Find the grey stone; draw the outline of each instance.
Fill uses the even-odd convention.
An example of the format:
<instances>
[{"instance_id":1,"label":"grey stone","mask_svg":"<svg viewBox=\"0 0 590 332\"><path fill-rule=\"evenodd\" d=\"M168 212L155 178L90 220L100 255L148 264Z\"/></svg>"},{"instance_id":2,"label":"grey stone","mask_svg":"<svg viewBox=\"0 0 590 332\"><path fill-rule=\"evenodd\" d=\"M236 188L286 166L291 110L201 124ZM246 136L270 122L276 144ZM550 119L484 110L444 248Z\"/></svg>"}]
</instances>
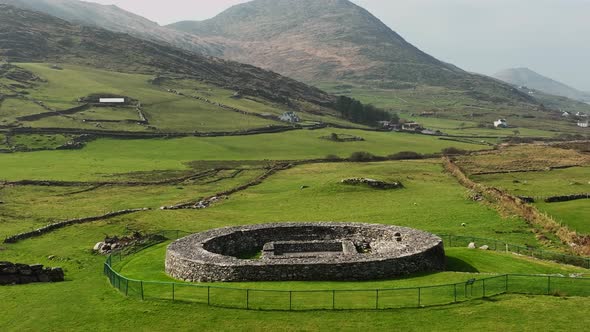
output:
<instances>
[{"instance_id":1,"label":"grey stone","mask_svg":"<svg viewBox=\"0 0 590 332\"><path fill-rule=\"evenodd\" d=\"M468 248L471 249L476 249L476 244L474 242L470 242L472 243L469 243Z\"/></svg>"},{"instance_id":2,"label":"grey stone","mask_svg":"<svg viewBox=\"0 0 590 332\"><path fill-rule=\"evenodd\" d=\"M96 243L94 247L93 246L93 251L100 252L105 244L104 242L100 242Z\"/></svg>"},{"instance_id":3,"label":"grey stone","mask_svg":"<svg viewBox=\"0 0 590 332\"><path fill-rule=\"evenodd\" d=\"M480 247L479 248L479 249L484 250L489 250L489 246L488 245L484 245Z\"/></svg>"},{"instance_id":4,"label":"grey stone","mask_svg":"<svg viewBox=\"0 0 590 332\"><path fill-rule=\"evenodd\" d=\"M166 258L166 270L168 274L178 279L189 281L273 281L296 280L363 280L382 279L424 271L444 270L445 260L443 243L440 238L428 233L409 228L376 224L323 222L319 223L280 223L216 229L182 238L169 245ZM294 246L305 253L279 259L260 259L239 259L245 253L250 253L276 246L278 244ZM343 253L346 242L348 248L353 247L352 252L348 254ZM339 245L340 253L334 251ZM404 238L400 243L397 238Z\"/></svg>"}]
</instances>

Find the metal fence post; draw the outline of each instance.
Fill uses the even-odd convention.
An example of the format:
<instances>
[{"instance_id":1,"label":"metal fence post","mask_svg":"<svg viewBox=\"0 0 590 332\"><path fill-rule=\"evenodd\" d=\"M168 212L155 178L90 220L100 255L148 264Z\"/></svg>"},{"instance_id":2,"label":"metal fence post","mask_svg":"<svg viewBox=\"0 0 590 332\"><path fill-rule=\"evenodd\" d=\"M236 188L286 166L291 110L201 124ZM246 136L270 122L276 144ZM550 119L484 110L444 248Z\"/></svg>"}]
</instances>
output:
<instances>
[{"instance_id":1,"label":"metal fence post","mask_svg":"<svg viewBox=\"0 0 590 332\"><path fill-rule=\"evenodd\" d=\"M175 301L175 285L176 284L172 283L172 301Z\"/></svg>"},{"instance_id":2,"label":"metal fence post","mask_svg":"<svg viewBox=\"0 0 590 332\"><path fill-rule=\"evenodd\" d=\"M128 296L128 290L129 286L128 288L129 284L129 279L126 279L126 283L125 296Z\"/></svg>"},{"instance_id":3,"label":"metal fence post","mask_svg":"<svg viewBox=\"0 0 590 332\"><path fill-rule=\"evenodd\" d=\"M457 284L454 284L454 301L456 304L457 300Z\"/></svg>"},{"instance_id":4,"label":"metal fence post","mask_svg":"<svg viewBox=\"0 0 590 332\"><path fill-rule=\"evenodd\" d=\"M486 297L486 293L485 280L487 279L482 279L483 296L484 299Z\"/></svg>"},{"instance_id":5,"label":"metal fence post","mask_svg":"<svg viewBox=\"0 0 590 332\"><path fill-rule=\"evenodd\" d=\"M422 288L418 287L418 307L422 306L421 305L421 289Z\"/></svg>"},{"instance_id":6,"label":"metal fence post","mask_svg":"<svg viewBox=\"0 0 590 332\"><path fill-rule=\"evenodd\" d=\"M249 309L249 291L251 290L247 289L246 292L246 309Z\"/></svg>"},{"instance_id":7,"label":"metal fence post","mask_svg":"<svg viewBox=\"0 0 590 332\"><path fill-rule=\"evenodd\" d=\"M379 289L376 289L375 298L375 309L378 310L379 308Z\"/></svg>"},{"instance_id":8,"label":"metal fence post","mask_svg":"<svg viewBox=\"0 0 590 332\"><path fill-rule=\"evenodd\" d=\"M144 300L144 292L143 285L143 281L140 281L141 297L142 300Z\"/></svg>"},{"instance_id":9,"label":"metal fence post","mask_svg":"<svg viewBox=\"0 0 590 332\"><path fill-rule=\"evenodd\" d=\"M332 290L332 308L334 311L335 307L335 295L336 291L334 290Z\"/></svg>"},{"instance_id":10,"label":"metal fence post","mask_svg":"<svg viewBox=\"0 0 590 332\"><path fill-rule=\"evenodd\" d=\"M509 275L507 273L505 276L505 293L508 293L508 279Z\"/></svg>"},{"instance_id":11,"label":"metal fence post","mask_svg":"<svg viewBox=\"0 0 590 332\"><path fill-rule=\"evenodd\" d=\"M548 276L548 287L547 294L548 296L551 292L551 276Z\"/></svg>"},{"instance_id":12,"label":"metal fence post","mask_svg":"<svg viewBox=\"0 0 590 332\"><path fill-rule=\"evenodd\" d=\"M207 305L210 305L210 286L207 286Z\"/></svg>"},{"instance_id":13,"label":"metal fence post","mask_svg":"<svg viewBox=\"0 0 590 332\"><path fill-rule=\"evenodd\" d=\"M293 310L292 309L292 291L289 291L289 311Z\"/></svg>"}]
</instances>

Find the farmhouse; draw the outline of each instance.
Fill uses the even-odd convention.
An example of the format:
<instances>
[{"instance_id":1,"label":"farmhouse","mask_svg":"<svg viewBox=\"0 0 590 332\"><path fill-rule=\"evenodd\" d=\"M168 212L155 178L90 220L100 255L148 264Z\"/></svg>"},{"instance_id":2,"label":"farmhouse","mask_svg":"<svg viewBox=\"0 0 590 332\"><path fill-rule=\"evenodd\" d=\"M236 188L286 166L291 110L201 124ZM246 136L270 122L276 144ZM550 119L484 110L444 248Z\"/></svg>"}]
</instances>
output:
<instances>
[{"instance_id":1,"label":"farmhouse","mask_svg":"<svg viewBox=\"0 0 590 332\"><path fill-rule=\"evenodd\" d=\"M494 127L499 128L508 128L508 124L506 120L504 119L500 119L494 122Z\"/></svg>"},{"instance_id":2,"label":"farmhouse","mask_svg":"<svg viewBox=\"0 0 590 332\"><path fill-rule=\"evenodd\" d=\"M297 123L301 121L301 119L297 116L295 112L290 111L282 114L279 118L282 121L293 123Z\"/></svg>"},{"instance_id":3,"label":"farmhouse","mask_svg":"<svg viewBox=\"0 0 590 332\"><path fill-rule=\"evenodd\" d=\"M589 126L589 121L578 121L577 125L580 127L584 128L588 128Z\"/></svg>"},{"instance_id":4,"label":"farmhouse","mask_svg":"<svg viewBox=\"0 0 590 332\"><path fill-rule=\"evenodd\" d=\"M402 124L402 130L411 131L416 131L422 129L422 127L419 123L413 122L410 122Z\"/></svg>"}]
</instances>

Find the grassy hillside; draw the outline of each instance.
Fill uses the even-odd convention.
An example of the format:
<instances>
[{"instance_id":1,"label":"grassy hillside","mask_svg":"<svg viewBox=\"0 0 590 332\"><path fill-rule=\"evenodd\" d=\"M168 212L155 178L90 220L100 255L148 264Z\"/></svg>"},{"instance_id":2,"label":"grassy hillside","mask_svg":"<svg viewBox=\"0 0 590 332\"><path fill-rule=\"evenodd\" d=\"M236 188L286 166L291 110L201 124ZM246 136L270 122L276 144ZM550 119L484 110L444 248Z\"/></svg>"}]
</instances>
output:
<instances>
[{"instance_id":1,"label":"grassy hillside","mask_svg":"<svg viewBox=\"0 0 590 332\"><path fill-rule=\"evenodd\" d=\"M71 63L130 73L139 73L155 75L162 73L173 73L187 76L255 96L259 96L285 103L289 99L308 101L317 104L328 103L334 99L320 90L276 74L255 67L203 56L164 45L135 38L125 34L116 33L102 29L75 25L45 14L20 9L0 4L0 41L2 45L0 55L10 61L30 62Z\"/></svg>"},{"instance_id":2,"label":"grassy hillside","mask_svg":"<svg viewBox=\"0 0 590 332\"><path fill-rule=\"evenodd\" d=\"M438 330L506 329L518 329L525 323L528 327L582 329L587 320L579 308L588 305L587 297L503 296L456 305L419 309L353 312L348 311L264 312L223 309L182 302L127 299L110 286L101 273L104 257L90 253L90 248L107 234L124 234L133 229L152 231L163 229L203 230L221 226L290 220L351 220L406 225L437 232L467 234L499 238L521 244L538 245L528 225L517 218L503 218L492 208L467 199L464 190L450 175L442 173L437 161L412 161L362 164L321 164L300 166L277 174L262 184L235 195L223 203L201 211L153 211L67 228L33 239L14 244L2 244L2 258L14 261L59 265L65 268L68 282L7 287L2 289L3 295L12 300L1 305L0 319L8 324L8 331L23 329L109 329L115 324L121 328L159 330L169 329L234 330L237 323L245 330L277 328L284 330L310 330L338 328L342 330L356 330L361 327L389 331L392 324L412 330L424 330L436 324ZM212 190L243 183L247 177L216 184L188 184L169 186L127 188L121 185L72 194L71 189L51 187L43 188L25 187L5 188L0 193L6 204L0 208L3 228L15 231L41 224L53 218L65 218L128 205L151 206L193 195L205 195ZM503 254L448 248L450 271L368 283L299 283L247 285L257 287L315 289L338 286L343 288L426 285L463 281L504 272L533 273L585 273L580 269ZM164 279L157 267L161 265L162 246L138 256L123 267L127 274ZM383 192L368 188L344 186L338 182L347 176L368 176L386 180L401 179L407 189ZM25 307L29 320L18 319ZM28 204L37 205L37 209L25 209ZM66 163L74 171L76 163ZM461 226L461 220L467 220L467 227ZM35 223L18 225L32 219ZM521 318L523 310L527 312L526 319ZM504 318L498 324L498 314ZM310 188L301 190L303 183Z\"/></svg>"},{"instance_id":3,"label":"grassy hillside","mask_svg":"<svg viewBox=\"0 0 590 332\"><path fill-rule=\"evenodd\" d=\"M422 153L440 152L443 148L452 147L477 150L490 148L482 145L439 140L434 137L410 134L365 132L354 130L338 130L337 132L363 137L366 141L352 142L335 142L320 138L332 134L332 129L310 131L306 130L275 134L269 134L240 137L195 138L130 140L102 139L90 143L83 150L65 151L45 151L4 155L0 159L0 167L4 170L0 178L14 180L25 179L33 175L35 179L76 180L86 180L104 178L107 174L157 170L187 170L191 161L271 160L289 160L323 158L330 154L346 158L356 151L366 151L383 156L403 151L411 150ZM24 163L30 165L25 169L18 166Z\"/></svg>"}]
</instances>

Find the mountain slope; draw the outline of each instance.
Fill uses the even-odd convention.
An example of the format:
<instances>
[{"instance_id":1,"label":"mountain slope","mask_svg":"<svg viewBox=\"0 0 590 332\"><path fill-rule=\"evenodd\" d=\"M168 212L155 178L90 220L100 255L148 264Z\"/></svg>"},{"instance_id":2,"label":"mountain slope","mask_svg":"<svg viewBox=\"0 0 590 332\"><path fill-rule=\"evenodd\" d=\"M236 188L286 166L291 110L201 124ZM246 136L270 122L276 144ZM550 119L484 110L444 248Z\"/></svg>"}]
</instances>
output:
<instances>
[{"instance_id":1,"label":"mountain slope","mask_svg":"<svg viewBox=\"0 0 590 332\"><path fill-rule=\"evenodd\" d=\"M501 71L494 75L494 77L511 84L519 86L523 86L550 94L569 98L581 101L590 102L590 94L578 90L567 85L537 73L528 68L512 68Z\"/></svg>"},{"instance_id":2,"label":"mountain slope","mask_svg":"<svg viewBox=\"0 0 590 332\"><path fill-rule=\"evenodd\" d=\"M10 61L27 62L61 62L79 64L125 72L160 74L172 73L198 79L255 96L261 96L275 101L284 102L295 99L321 105L331 104L335 98L318 89L268 71L248 65L204 56L122 34L97 28L74 25L68 22L45 14L20 9L5 5L0 5L0 56Z\"/></svg>"},{"instance_id":3,"label":"mountain slope","mask_svg":"<svg viewBox=\"0 0 590 332\"><path fill-rule=\"evenodd\" d=\"M75 23L100 27L113 31L126 33L162 44L171 44L182 49L250 64L310 83L346 81L388 88L399 88L406 89L418 86L441 86L456 91L462 91L474 102L517 103L536 104L536 100L508 86L483 76L476 76L465 72L452 65L440 61L417 49L365 10L345 0L260 0L233 7L213 19L201 22L184 22L164 27L114 6L107 6L74 0L0 0L18 7L47 13Z\"/></svg>"},{"instance_id":4,"label":"mountain slope","mask_svg":"<svg viewBox=\"0 0 590 332\"><path fill-rule=\"evenodd\" d=\"M378 84L405 88L420 85L440 86L457 90L470 91L487 99L498 99L530 103L536 102L509 86L486 77L470 74L452 65L442 62L413 46L366 10L346 0L257 0L232 7L214 18L202 22L188 21L175 23L168 27L196 35L224 46L223 57L273 70L285 75L309 82L347 81Z\"/></svg>"},{"instance_id":5,"label":"mountain slope","mask_svg":"<svg viewBox=\"0 0 590 332\"><path fill-rule=\"evenodd\" d=\"M134 36L163 43L168 43L174 46L201 53L214 56L223 53L219 46L208 42L197 36L162 27L156 23L138 15L131 13L113 5L103 5L95 3L72 0L0 0L0 3L11 5L23 9L42 12L74 23L99 27L117 32L127 33Z\"/></svg>"},{"instance_id":6,"label":"mountain slope","mask_svg":"<svg viewBox=\"0 0 590 332\"><path fill-rule=\"evenodd\" d=\"M169 26L175 29L218 41L227 45L223 56L242 62L265 66L294 77L312 81L316 80L345 78L362 79L386 79L391 78L402 81L414 81L418 79L416 71L423 73L428 72L430 76L421 78L429 82L458 78L465 73L459 69L439 61L414 47L365 10L345 0L257 0L230 8L213 19L200 22L180 22Z\"/></svg>"}]
</instances>

